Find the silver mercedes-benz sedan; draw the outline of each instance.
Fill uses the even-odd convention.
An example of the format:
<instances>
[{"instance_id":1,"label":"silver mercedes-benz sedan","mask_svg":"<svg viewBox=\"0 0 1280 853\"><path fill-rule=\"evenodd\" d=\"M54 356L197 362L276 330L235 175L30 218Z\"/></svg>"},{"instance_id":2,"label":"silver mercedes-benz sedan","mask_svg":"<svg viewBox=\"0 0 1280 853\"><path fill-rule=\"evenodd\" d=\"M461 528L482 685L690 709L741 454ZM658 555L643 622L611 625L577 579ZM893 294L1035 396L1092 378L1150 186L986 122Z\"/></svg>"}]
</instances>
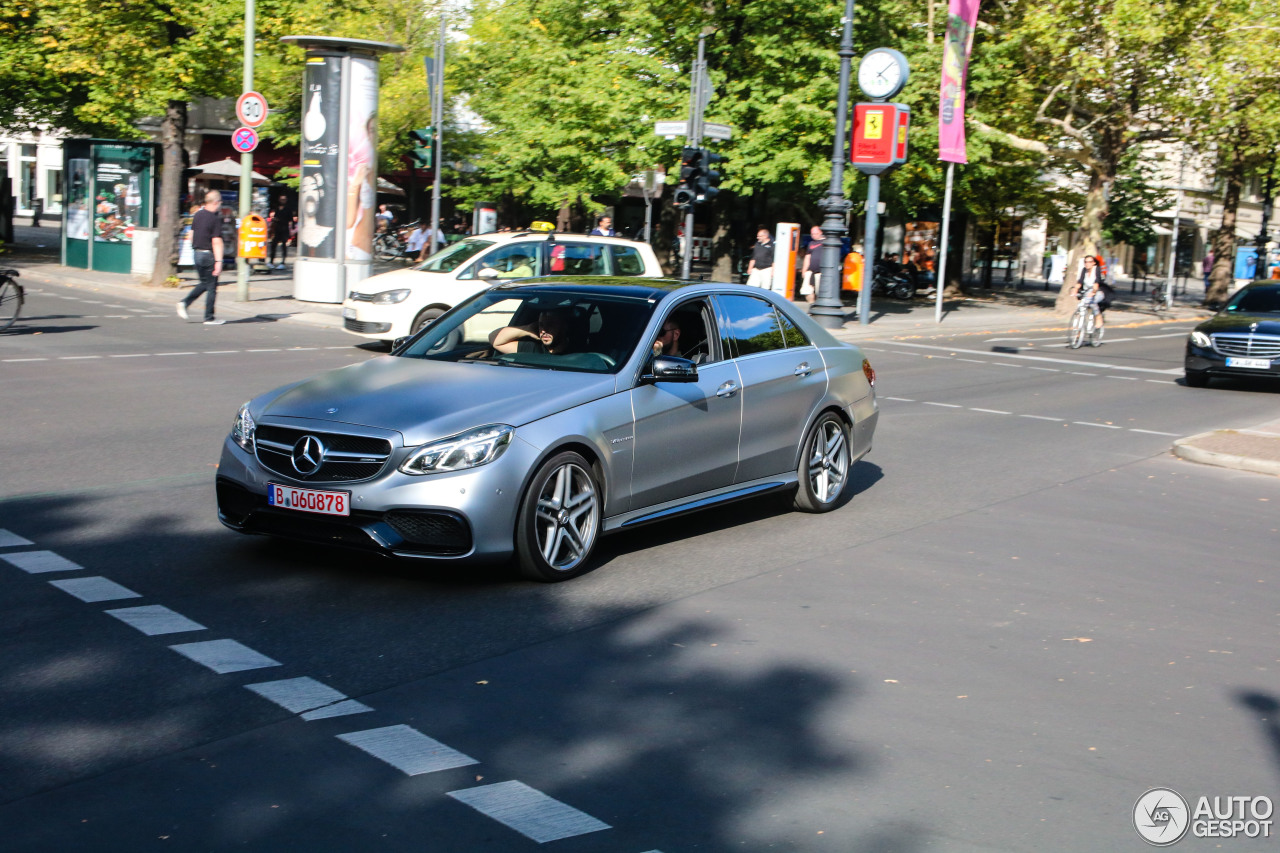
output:
<instances>
[{"instance_id":1,"label":"silver mercedes-benz sedan","mask_svg":"<svg viewBox=\"0 0 1280 853\"><path fill-rule=\"evenodd\" d=\"M398 557L450 561L515 556L523 575L541 581L562 581L588 571L593 547L601 534L764 493L791 491L796 509L820 513L840 506L854 463L870 450L878 415L872 366L857 347L842 343L774 293L740 285L593 278L542 278L495 287L471 298L386 355L269 392L241 406L223 449L217 480L218 517L231 529L361 548Z\"/></svg>"}]
</instances>

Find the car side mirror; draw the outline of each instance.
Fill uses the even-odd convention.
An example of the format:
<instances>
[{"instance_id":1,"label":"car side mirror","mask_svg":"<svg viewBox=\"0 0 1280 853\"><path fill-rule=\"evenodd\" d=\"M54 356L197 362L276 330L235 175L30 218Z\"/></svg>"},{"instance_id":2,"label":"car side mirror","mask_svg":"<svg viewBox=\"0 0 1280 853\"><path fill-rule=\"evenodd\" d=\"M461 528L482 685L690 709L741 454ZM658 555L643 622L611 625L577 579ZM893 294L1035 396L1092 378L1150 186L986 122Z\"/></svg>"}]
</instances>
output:
<instances>
[{"instance_id":1,"label":"car side mirror","mask_svg":"<svg viewBox=\"0 0 1280 853\"><path fill-rule=\"evenodd\" d=\"M400 349L413 337L411 336L402 336L394 339L391 346L391 351L394 352Z\"/></svg>"},{"instance_id":2,"label":"car side mirror","mask_svg":"<svg viewBox=\"0 0 1280 853\"><path fill-rule=\"evenodd\" d=\"M698 381L697 366L690 360L673 356L656 355L652 359L649 371L641 376L641 381L647 383L669 382L686 383Z\"/></svg>"},{"instance_id":3,"label":"car side mirror","mask_svg":"<svg viewBox=\"0 0 1280 853\"><path fill-rule=\"evenodd\" d=\"M478 271L477 276L482 279L496 279L499 275L499 271L493 268L486 267Z\"/></svg>"}]
</instances>

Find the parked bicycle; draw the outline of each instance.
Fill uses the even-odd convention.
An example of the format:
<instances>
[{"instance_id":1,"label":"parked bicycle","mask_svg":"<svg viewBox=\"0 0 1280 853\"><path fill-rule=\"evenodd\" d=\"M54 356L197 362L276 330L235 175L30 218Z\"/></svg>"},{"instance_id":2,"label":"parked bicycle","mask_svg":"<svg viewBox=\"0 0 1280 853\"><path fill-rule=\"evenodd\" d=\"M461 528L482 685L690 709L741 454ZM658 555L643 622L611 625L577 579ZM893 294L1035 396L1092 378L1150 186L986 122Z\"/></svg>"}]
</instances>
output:
<instances>
[{"instance_id":1,"label":"parked bicycle","mask_svg":"<svg viewBox=\"0 0 1280 853\"><path fill-rule=\"evenodd\" d=\"M1169 309L1168 288L1168 283L1164 279L1153 285L1150 296L1152 307L1157 312Z\"/></svg>"},{"instance_id":2,"label":"parked bicycle","mask_svg":"<svg viewBox=\"0 0 1280 853\"><path fill-rule=\"evenodd\" d=\"M25 295L24 288L17 282L18 270L0 270L0 332L7 330L17 319L21 311Z\"/></svg>"},{"instance_id":3,"label":"parked bicycle","mask_svg":"<svg viewBox=\"0 0 1280 853\"><path fill-rule=\"evenodd\" d=\"M1070 348L1075 349L1081 347L1087 340L1090 346L1099 346L1104 331L1098 322L1099 308L1090 300L1086 299L1081 301L1073 315L1067 338Z\"/></svg>"}]
</instances>

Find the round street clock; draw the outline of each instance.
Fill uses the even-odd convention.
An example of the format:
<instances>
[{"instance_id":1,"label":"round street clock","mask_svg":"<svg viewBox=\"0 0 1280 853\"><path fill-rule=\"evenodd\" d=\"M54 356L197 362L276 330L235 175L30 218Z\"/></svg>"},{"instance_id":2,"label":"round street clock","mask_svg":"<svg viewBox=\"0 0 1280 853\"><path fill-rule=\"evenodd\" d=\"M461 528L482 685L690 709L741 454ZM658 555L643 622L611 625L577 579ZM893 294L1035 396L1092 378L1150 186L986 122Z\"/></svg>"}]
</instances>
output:
<instances>
[{"instance_id":1,"label":"round street clock","mask_svg":"<svg viewBox=\"0 0 1280 853\"><path fill-rule=\"evenodd\" d=\"M897 50L886 48L876 48L865 55L861 61L858 70L858 83L863 92L869 97L875 100L886 100L897 94L905 85L909 77L909 67L905 56Z\"/></svg>"}]
</instances>

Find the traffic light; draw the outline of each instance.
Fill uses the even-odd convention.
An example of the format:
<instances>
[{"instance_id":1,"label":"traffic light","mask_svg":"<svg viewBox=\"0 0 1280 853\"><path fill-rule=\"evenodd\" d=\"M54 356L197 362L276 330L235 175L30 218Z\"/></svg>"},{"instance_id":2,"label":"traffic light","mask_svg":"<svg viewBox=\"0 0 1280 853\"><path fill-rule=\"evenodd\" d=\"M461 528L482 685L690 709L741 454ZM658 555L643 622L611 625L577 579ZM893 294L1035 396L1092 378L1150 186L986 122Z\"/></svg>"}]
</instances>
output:
<instances>
[{"instance_id":1,"label":"traffic light","mask_svg":"<svg viewBox=\"0 0 1280 853\"><path fill-rule=\"evenodd\" d=\"M409 136L414 145L410 154L415 166L428 169L432 167L434 144L434 130L431 126L410 131Z\"/></svg>"},{"instance_id":2,"label":"traffic light","mask_svg":"<svg viewBox=\"0 0 1280 853\"><path fill-rule=\"evenodd\" d=\"M702 148L699 157L701 169L693 184L695 192L695 202L700 203L711 200L719 191L718 186L722 177L721 173L712 167L716 164L724 160L724 156Z\"/></svg>"},{"instance_id":3,"label":"traffic light","mask_svg":"<svg viewBox=\"0 0 1280 853\"><path fill-rule=\"evenodd\" d=\"M695 188L695 183L702 175L701 162L703 152L700 148L684 147L682 151L682 160L680 172L680 181L674 193L674 204L679 208L686 209L697 201L697 192Z\"/></svg>"}]
</instances>

